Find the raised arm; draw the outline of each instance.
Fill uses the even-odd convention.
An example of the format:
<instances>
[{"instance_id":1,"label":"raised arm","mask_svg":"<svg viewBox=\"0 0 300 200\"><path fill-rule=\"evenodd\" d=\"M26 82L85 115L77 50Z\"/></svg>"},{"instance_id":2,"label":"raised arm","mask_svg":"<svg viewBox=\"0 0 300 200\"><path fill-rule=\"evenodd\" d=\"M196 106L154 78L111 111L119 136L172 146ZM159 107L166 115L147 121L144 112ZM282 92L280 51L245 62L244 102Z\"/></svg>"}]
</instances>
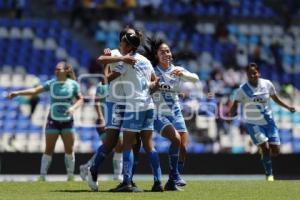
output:
<instances>
[{"instance_id":1,"label":"raised arm","mask_svg":"<svg viewBox=\"0 0 300 200\"><path fill-rule=\"evenodd\" d=\"M279 105L287 109L291 112L293 113L297 111L296 110L294 107L288 105L282 101L279 97L279 95L278 97L275 93L274 95L271 95L271 97L273 100L275 102Z\"/></svg>"},{"instance_id":2,"label":"raised arm","mask_svg":"<svg viewBox=\"0 0 300 200\"><path fill-rule=\"evenodd\" d=\"M195 82L199 81L199 78L197 74L189 72L189 71L181 69L175 69L172 73L172 75L178 76L182 78L184 81Z\"/></svg>"},{"instance_id":3,"label":"raised arm","mask_svg":"<svg viewBox=\"0 0 300 200\"><path fill-rule=\"evenodd\" d=\"M10 99L11 99L18 96L29 96L27 95L31 96L36 95L43 92L44 90L43 86L41 85L38 86L30 89L16 91L9 93L7 97Z\"/></svg>"}]
</instances>

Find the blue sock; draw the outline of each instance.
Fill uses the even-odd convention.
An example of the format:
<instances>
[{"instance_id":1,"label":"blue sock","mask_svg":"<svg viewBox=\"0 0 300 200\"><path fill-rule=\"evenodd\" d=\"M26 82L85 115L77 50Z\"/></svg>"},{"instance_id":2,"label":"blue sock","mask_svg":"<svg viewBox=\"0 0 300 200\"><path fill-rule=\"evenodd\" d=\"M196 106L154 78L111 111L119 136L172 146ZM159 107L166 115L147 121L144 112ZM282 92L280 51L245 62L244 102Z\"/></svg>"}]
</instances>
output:
<instances>
[{"instance_id":1,"label":"blue sock","mask_svg":"<svg viewBox=\"0 0 300 200\"><path fill-rule=\"evenodd\" d=\"M133 178L133 176L135 173L136 168L139 162L139 156L140 155L134 154L134 160L132 170L131 181Z\"/></svg>"},{"instance_id":2,"label":"blue sock","mask_svg":"<svg viewBox=\"0 0 300 200\"><path fill-rule=\"evenodd\" d=\"M176 180L179 175L178 168L179 152L179 148L175 148L171 146L170 145L169 152L169 165L170 171L169 178L172 179Z\"/></svg>"},{"instance_id":3,"label":"blue sock","mask_svg":"<svg viewBox=\"0 0 300 200\"><path fill-rule=\"evenodd\" d=\"M132 173L133 165L134 161L133 154L132 150L127 150L123 152L123 183L130 184L132 180L131 177L132 179Z\"/></svg>"},{"instance_id":4,"label":"blue sock","mask_svg":"<svg viewBox=\"0 0 300 200\"><path fill-rule=\"evenodd\" d=\"M110 152L107 149L104 145L102 145L98 148L93 161L91 165L90 170L93 175L96 175L98 173L98 169L100 165L105 159Z\"/></svg>"},{"instance_id":5,"label":"blue sock","mask_svg":"<svg viewBox=\"0 0 300 200\"><path fill-rule=\"evenodd\" d=\"M161 171L159 157L157 152L155 151L153 151L148 154L150 160L153 176L154 174L154 182L161 182Z\"/></svg>"},{"instance_id":6,"label":"blue sock","mask_svg":"<svg viewBox=\"0 0 300 200\"><path fill-rule=\"evenodd\" d=\"M184 165L184 161L178 161L178 170L181 175L183 172Z\"/></svg>"},{"instance_id":7,"label":"blue sock","mask_svg":"<svg viewBox=\"0 0 300 200\"><path fill-rule=\"evenodd\" d=\"M269 155L263 154L261 155L261 159L264 169L265 169L265 173L267 176L272 175L273 175L272 167L272 163L271 156Z\"/></svg>"}]
</instances>

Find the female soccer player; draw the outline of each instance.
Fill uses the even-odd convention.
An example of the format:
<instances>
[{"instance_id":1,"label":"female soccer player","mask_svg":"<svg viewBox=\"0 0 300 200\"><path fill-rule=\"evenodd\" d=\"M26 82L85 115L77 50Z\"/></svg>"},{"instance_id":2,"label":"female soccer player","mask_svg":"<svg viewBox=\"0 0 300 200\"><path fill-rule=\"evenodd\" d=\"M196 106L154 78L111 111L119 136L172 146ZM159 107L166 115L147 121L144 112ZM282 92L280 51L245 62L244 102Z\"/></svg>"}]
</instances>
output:
<instances>
[{"instance_id":1,"label":"female soccer player","mask_svg":"<svg viewBox=\"0 0 300 200\"><path fill-rule=\"evenodd\" d=\"M135 34L126 33L123 38L120 45L127 53L131 52L131 55L136 59L136 63L133 66L129 65L123 65L112 71L117 75L121 77L122 85L123 86L126 100L126 109L124 115L122 130L123 128L123 174L123 182L111 191L116 192L136 192L137 188L132 187L132 181L133 157L132 149L137 134L140 134L145 152L148 154L154 177L154 183L151 190L154 191L163 191L161 184L161 172L159 158L152 142L153 125L154 117L154 105L150 93L150 89L155 89L158 85L159 81L156 77L150 61L140 54L136 53L136 51L140 43L140 38Z\"/></svg>"},{"instance_id":2,"label":"female soccer player","mask_svg":"<svg viewBox=\"0 0 300 200\"><path fill-rule=\"evenodd\" d=\"M41 160L40 178L41 182L46 180L46 175L52 159L52 155L54 151L56 142L60 135L64 143L65 151L65 163L69 182L74 179L74 168L75 164L74 149L73 150L74 142L74 135L73 118L72 116L75 111L83 102L83 100L79 90L79 86L75 80L75 75L73 71L71 66L66 64L65 62L59 62L56 66L55 72L56 78L48 81L44 84L31 89L17 91L11 92L8 96L9 99L19 96L28 95L36 95L43 92L48 91L51 98L50 112L48 117L45 131L46 135L46 148Z\"/></svg>"},{"instance_id":3,"label":"female soccer player","mask_svg":"<svg viewBox=\"0 0 300 200\"><path fill-rule=\"evenodd\" d=\"M186 151L188 140L188 134L187 130L178 99L179 87L181 83L186 81L195 82L199 80L197 75L189 72L182 67L174 66L172 63L172 54L170 48L163 40L157 39L152 39L148 38L147 43L144 47L146 57L151 61L154 67L155 73L160 79L160 89L152 95L156 108L156 114L154 124L154 129L164 137L170 140L171 144L169 150L169 164L170 168L169 179L165 186L164 190L181 190L177 186L185 186L186 184L184 180L179 175L182 171L183 165L186 155Z\"/></svg>"},{"instance_id":4,"label":"female soccer player","mask_svg":"<svg viewBox=\"0 0 300 200\"><path fill-rule=\"evenodd\" d=\"M106 118L106 138L102 145L97 149L96 155L88 172L88 184L90 188L94 191L98 191L98 183L97 181L98 169L101 164L110 153L116 146L119 140L119 136L121 129L125 107L125 96L123 86L120 82L120 75L116 75L113 71L125 64L133 65L137 61L131 56L126 54L128 53L121 44L119 49L115 49L111 51L111 55L103 55L98 58L99 62L104 65L109 65L109 69L110 73L106 76L109 83L108 90L108 95L106 99L106 107L107 111ZM127 33L135 34L136 32L134 29L126 28L120 32L120 43L122 37ZM136 161L134 165L136 165Z\"/></svg>"},{"instance_id":5,"label":"female soccer player","mask_svg":"<svg viewBox=\"0 0 300 200\"><path fill-rule=\"evenodd\" d=\"M251 137L253 143L259 147L261 156L261 160L264 168L267 181L274 181L272 169L272 165L271 156L279 155L280 149L280 140L277 127L274 121L270 104L270 98L274 101L279 105L287 109L293 113L296 111L295 108L286 104L278 97L274 87L271 81L264 79L260 78L260 73L259 68L256 63L250 63L246 69L248 81L240 86L238 90L236 95L235 100L229 112L229 116L233 116L237 114L238 103L240 103L243 105L245 125L247 131Z\"/></svg>"}]
</instances>

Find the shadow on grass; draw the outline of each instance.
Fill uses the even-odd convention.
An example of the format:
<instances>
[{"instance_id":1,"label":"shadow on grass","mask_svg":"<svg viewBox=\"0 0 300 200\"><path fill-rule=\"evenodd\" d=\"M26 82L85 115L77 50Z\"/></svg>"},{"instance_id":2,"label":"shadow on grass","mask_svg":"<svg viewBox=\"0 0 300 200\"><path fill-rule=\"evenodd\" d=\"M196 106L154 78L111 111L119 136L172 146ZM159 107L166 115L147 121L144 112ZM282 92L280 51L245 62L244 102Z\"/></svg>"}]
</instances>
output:
<instances>
[{"instance_id":1,"label":"shadow on grass","mask_svg":"<svg viewBox=\"0 0 300 200\"><path fill-rule=\"evenodd\" d=\"M75 190L54 190L50 192L54 192L61 193L59 192L64 193L96 193L100 192L109 193L109 191L107 190L100 191L96 192L89 190L79 190L73 189Z\"/></svg>"}]
</instances>

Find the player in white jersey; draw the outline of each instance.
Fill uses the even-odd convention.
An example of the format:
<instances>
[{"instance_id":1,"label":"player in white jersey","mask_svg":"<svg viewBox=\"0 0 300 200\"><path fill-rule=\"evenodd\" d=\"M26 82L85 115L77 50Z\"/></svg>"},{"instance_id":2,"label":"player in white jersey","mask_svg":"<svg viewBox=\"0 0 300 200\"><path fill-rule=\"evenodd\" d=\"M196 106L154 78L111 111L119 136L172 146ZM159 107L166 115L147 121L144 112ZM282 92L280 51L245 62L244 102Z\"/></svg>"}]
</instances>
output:
<instances>
[{"instance_id":1,"label":"player in white jersey","mask_svg":"<svg viewBox=\"0 0 300 200\"><path fill-rule=\"evenodd\" d=\"M172 63L172 54L169 46L161 39L152 39L148 38L147 43L144 47L146 57L149 58L154 66L155 73L160 79L160 89L153 94L152 96L156 106L156 114L154 124L155 130L170 141L171 143L169 150L169 164L170 170L169 175L169 179L165 186L164 190L174 190L172 191L182 190L176 186L185 186L186 184L184 180L179 175L182 171L183 165L186 155L186 148L188 140L188 134L184 119L180 107L178 95L179 89L182 83L187 81L191 82L195 82L199 80L197 74L191 73L182 67L174 66ZM180 162L178 161L180 156Z\"/></svg>"},{"instance_id":2,"label":"player in white jersey","mask_svg":"<svg viewBox=\"0 0 300 200\"><path fill-rule=\"evenodd\" d=\"M275 156L279 154L280 150L280 140L277 127L274 121L272 112L270 104L270 98L274 101L279 105L287 109L292 113L296 111L295 108L286 104L278 97L274 87L271 81L264 79L260 78L259 67L254 63L250 63L246 69L248 80L249 81L241 85L236 94L235 100L228 114L231 116L237 115L236 114L239 102L243 105L244 114L243 115L245 122L246 129L252 140L254 144L255 144L259 147L261 155L261 160L264 167L267 181L273 181L274 179L272 169L272 165L271 156Z\"/></svg>"},{"instance_id":3,"label":"player in white jersey","mask_svg":"<svg viewBox=\"0 0 300 200\"><path fill-rule=\"evenodd\" d=\"M109 83L108 90L108 94L106 100L106 112L105 116L106 122L106 127L105 131L106 135L106 138L102 145L98 148L97 152L91 166L88 171L88 175L87 179L89 187L94 191L98 191L98 185L97 181L98 169L101 164L110 153L117 144L119 140L119 136L121 129L125 107L124 91L121 83L119 85L120 77L116 76L112 73L108 73L106 77ZM131 56L124 54L124 49L121 45L119 49L115 49L109 52L111 55L103 55L98 58L99 62L104 65L108 65L110 72L121 66L119 62L127 63L131 65L135 63L135 59ZM135 33L134 29L125 28L120 34L120 39L126 33Z\"/></svg>"},{"instance_id":4,"label":"player in white jersey","mask_svg":"<svg viewBox=\"0 0 300 200\"><path fill-rule=\"evenodd\" d=\"M145 152L148 154L154 177L154 183L151 190L156 192L159 191L163 191L161 184L161 172L159 158L152 142L153 125L154 117L154 104L150 94L150 89L153 89L158 86L159 79L156 79L151 63L143 56L135 52L140 43L140 39L137 35L126 33L122 39L121 45L136 59L136 63L132 66L127 64L119 65L119 67L114 70L115 74L120 76L126 99L126 109L124 115L123 123L122 127L123 131L123 171L124 175L122 184L111 190L115 192L133 192L133 188L131 184L132 180L133 156L132 148L137 134L140 134Z\"/></svg>"}]
</instances>

